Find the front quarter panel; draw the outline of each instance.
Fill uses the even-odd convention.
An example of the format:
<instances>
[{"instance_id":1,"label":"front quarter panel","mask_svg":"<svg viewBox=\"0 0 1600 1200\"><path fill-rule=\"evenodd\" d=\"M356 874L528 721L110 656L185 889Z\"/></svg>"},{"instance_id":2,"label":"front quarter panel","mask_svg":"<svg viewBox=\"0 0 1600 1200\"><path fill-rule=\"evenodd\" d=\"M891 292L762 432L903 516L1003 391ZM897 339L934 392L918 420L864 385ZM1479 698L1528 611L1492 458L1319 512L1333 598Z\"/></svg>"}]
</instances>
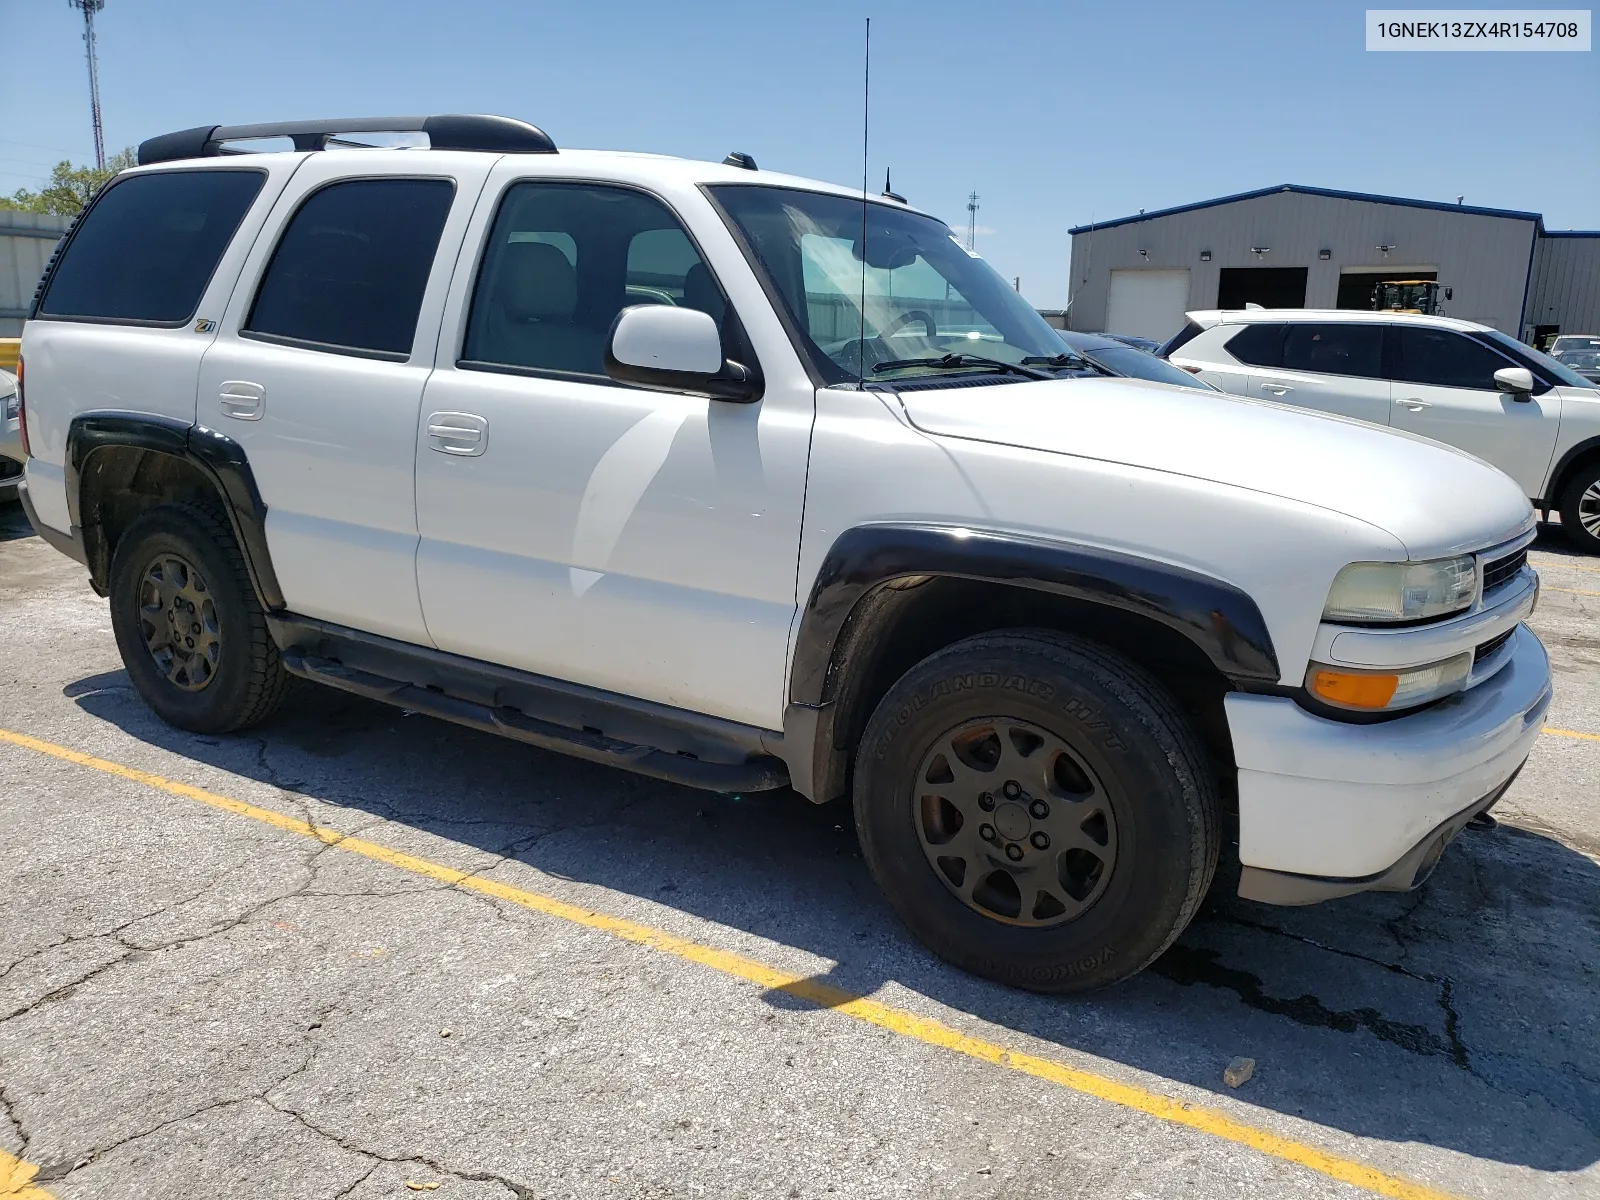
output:
<instances>
[{"instance_id":1,"label":"front quarter panel","mask_svg":"<svg viewBox=\"0 0 1600 1200\"><path fill-rule=\"evenodd\" d=\"M1304 503L1183 475L1047 452L922 433L902 419L894 396L824 388L820 390L800 566L800 596L810 594L832 546L847 530L871 523L930 524L973 528L1113 552L1180 568L1233 585L1256 602L1270 634L1284 686L1301 684L1330 583L1339 569L1353 560L1406 558L1405 547L1391 534L1353 518ZM971 389L974 404L983 403L982 389Z\"/></svg>"}]
</instances>

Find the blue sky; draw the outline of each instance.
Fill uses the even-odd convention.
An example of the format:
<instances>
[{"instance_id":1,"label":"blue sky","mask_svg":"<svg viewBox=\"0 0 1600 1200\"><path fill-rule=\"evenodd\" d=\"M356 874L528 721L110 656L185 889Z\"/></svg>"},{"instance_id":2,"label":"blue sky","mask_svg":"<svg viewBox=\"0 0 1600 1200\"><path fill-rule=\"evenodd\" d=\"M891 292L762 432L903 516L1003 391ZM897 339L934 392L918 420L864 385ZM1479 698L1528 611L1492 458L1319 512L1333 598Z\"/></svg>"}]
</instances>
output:
<instances>
[{"instance_id":1,"label":"blue sky","mask_svg":"<svg viewBox=\"0 0 1600 1200\"><path fill-rule=\"evenodd\" d=\"M103 106L110 149L183 126L321 116L456 111L500 112L534 121L563 145L646 150L717 159L732 148L752 152L763 166L850 184L860 179L861 18L874 17L872 186L892 167L895 190L964 230L967 192L981 193L979 250L1038 306L1066 303L1069 226L1286 182L1540 211L1552 228L1600 228L1600 57L1590 54L1377 54L1364 51L1363 4L1331 0L952 2L821 0L795 5L708 2L547 4L524 0L481 0L471 5L399 0L212 0L109 0L99 20ZM92 158L80 21L64 0L0 0L7 56L0 83L0 191L36 185L59 157Z\"/></svg>"}]
</instances>

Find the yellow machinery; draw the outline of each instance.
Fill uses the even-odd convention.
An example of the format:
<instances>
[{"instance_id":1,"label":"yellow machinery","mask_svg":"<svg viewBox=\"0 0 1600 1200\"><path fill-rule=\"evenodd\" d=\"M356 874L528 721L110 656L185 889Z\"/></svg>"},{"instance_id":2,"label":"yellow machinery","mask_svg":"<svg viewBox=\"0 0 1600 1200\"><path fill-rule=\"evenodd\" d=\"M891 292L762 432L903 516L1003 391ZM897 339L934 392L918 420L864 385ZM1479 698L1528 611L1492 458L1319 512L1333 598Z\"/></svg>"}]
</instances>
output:
<instances>
[{"instance_id":1,"label":"yellow machinery","mask_svg":"<svg viewBox=\"0 0 1600 1200\"><path fill-rule=\"evenodd\" d=\"M1394 280L1380 282L1374 285L1373 308L1378 311L1432 315L1442 315L1441 295L1445 300L1451 296L1451 290L1432 280Z\"/></svg>"}]
</instances>

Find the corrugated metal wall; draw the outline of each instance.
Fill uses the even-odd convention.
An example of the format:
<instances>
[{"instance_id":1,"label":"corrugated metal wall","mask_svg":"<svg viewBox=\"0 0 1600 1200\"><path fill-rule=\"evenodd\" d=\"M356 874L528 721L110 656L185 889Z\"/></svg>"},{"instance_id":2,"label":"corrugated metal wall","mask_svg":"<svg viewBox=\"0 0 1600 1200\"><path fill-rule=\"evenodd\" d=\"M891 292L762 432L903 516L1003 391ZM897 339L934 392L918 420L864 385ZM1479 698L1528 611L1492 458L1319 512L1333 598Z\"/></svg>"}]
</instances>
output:
<instances>
[{"instance_id":1,"label":"corrugated metal wall","mask_svg":"<svg viewBox=\"0 0 1600 1200\"><path fill-rule=\"evenodd\" d=\"M1555 324L1565 333L1600 333L1600 233L1558 233L1548 233L1541 238L1536 252L1532 291L1526 319L1529 325Z\"/></svg>"},{"instance_id":2,"label":"corrugated metal wall","mask_svg":"<svg viewBox=\"0 0 1600 1200\"><path fill-rule=\"evenodd\" d=\"M1497 216L1285 191L1225 203L1077 233L1072 238L1070 329L1101 332L1105 320L1110 273L1120 269L1190 269L1190 310L1216 307L1220 269L1231 267L1304 267L1308 269L1306 304L1310 307L1334 308L1341 268L1380 268L1392 278L1405 278L1409 269L1437 271L1438 280L1454 289L1445 312L1517 334L1537 225L1534 216ZM1268 254L1252 254L1251 247L1267 247ZM1317 256L1324 248L1331 252L1327 262ZM1210 251L1210 262L1200 260L1202 249ZM1377 247L1392 246L1387 256Z\"/></svg>"},{"instance_id":3,"label":"corrugated metal wall","mask_svg":"<svg viewBox=\"0 0 1600 1200\"><path fill-rule=\"evenodd\" d=\"M58 240L70 224L70 218L52 215L0 210L0 336L14 337L20 334L25 314L46 263Z\"/></svg>"}]
</instances>

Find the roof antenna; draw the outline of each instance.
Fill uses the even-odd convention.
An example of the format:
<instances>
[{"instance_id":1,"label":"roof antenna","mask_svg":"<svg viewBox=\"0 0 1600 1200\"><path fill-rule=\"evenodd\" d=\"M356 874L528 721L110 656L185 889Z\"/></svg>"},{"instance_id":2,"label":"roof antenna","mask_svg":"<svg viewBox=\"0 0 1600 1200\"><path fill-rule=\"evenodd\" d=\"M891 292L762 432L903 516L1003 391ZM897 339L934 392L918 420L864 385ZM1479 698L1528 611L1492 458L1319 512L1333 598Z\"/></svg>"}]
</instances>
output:
<instances>
[{"instance_id":1,"label":"roof antenna","mask_svg":"<svg viewBox=\"0 0 1600 1200\"><path fill-rule=\"evenodd\" d=\"M906 203L904 196L895 192L892 188L889 169L886 167L884 190L882 194L887 198L897 201L901 203Z\"/></svg>"},{"instance_id":2,"label":"roof antenna","mask_svg":"<svg viewBox=\"0 0 1600 1200\"><path fill-rule=\"evenodd\" d=\"M863 113L863 165L861 211L861 253L860 330L858 346L858 390L864 390L865 364L866 294L867 267L868 185L868 146L870 83L870 30L871 18L866 17L864 61Z\"/></svg>"}]
</instances>

